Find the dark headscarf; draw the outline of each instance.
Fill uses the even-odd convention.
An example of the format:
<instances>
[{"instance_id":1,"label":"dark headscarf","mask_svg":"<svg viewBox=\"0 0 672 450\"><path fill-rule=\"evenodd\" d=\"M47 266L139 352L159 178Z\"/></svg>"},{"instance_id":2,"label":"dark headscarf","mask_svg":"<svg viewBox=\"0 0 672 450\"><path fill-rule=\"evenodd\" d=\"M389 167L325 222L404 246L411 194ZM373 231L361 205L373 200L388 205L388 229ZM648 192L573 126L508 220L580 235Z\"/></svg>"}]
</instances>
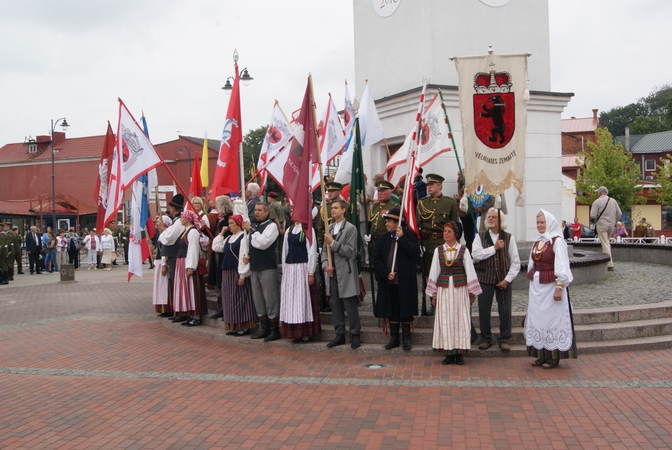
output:
<instances>
[{"instance_id":1,"label":"dark headscarf","mask_svg":"<svg viewBox=\"0 0 672 450\"><path fill-rule=\"evenodd\" d=\"M456 239L458 242L460 240L463 233L463 229L462 226L459 222L455 221L450 221L444 224L444 228L449 227L454 231Z\"/></svg>"}]
</instances>

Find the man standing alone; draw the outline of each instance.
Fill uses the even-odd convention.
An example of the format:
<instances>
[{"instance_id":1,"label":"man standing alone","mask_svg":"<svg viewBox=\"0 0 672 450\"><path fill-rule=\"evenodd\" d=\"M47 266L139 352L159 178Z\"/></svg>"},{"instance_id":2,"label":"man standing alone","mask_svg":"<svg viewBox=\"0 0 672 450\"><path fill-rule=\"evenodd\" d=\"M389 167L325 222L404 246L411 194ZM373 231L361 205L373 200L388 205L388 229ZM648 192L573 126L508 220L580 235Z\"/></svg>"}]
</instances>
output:
<instances>
[{"instance_id":1,"label":"man standing alone","mask_svg":"<svg viewBox=\"0 0 672 450\"><path fill-rule=\"evenodd\" d=\"M621 220L622 212L616 200L608 196L608 189L604 186L597 188L598 198L591 206L590 217L596 224L596 229L602 248L602 252L608 254L610 257L607 267L608 271L614 271L614 265L611 257L610 237L616 222Z\"/></svg>"}]
</instances>

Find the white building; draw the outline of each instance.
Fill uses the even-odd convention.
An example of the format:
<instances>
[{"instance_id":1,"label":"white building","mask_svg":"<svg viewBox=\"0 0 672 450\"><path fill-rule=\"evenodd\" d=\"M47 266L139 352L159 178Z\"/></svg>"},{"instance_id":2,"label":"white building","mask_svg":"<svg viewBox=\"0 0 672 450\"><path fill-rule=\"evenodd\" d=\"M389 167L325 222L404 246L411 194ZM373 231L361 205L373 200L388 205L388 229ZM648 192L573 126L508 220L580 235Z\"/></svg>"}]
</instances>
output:
<instances>
[{"instance_id":1,"label":"white building","mask_svg":"<svg viewBox=\"0 0 672 450\"><path fill-rule=\"evenodd\" d=\"M525 207L515 207L516 191L510 188L506 193L509 229L519 240L532 241L537 235L535 217L540 206L562 219L561 114L573 94L551 92L548 5L548 0L353 0L354 16L356 85L360 99L367 79L376 102L388 145L393 148L401 144L415 119L423 78L430 78L426 99L432 98L439 86L443 93L460 160L463 165L462 137L457 86L458 75L451 57L486 54L491 44L496 54L512 54L531 53L528 69L531 98L528 103L524 191ZM457 193L457 162L454 154L448 152L425 166L424 173L438 173L446 177L443 193L451 196ZM365 171L370 174L383 173L387 157L382 141L364 152Z\"/></svg>"}]
</instances>

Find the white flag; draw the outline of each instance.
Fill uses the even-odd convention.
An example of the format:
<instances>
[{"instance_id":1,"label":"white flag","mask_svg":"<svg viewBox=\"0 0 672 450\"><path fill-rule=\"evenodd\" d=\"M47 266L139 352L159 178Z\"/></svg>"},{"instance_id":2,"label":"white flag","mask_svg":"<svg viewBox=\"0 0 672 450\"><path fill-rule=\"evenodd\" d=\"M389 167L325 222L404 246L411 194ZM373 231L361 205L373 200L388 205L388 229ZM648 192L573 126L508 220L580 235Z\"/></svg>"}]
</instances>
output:
<instances>
[{"instance_id":1,"label":"white flag","mask_svg":"<svg viewBox=\"0 0 672 450\"><path fill-rule=\"evenodd\" d=\"M377 111L376 107L367 82L359 109L359 113L361 140L361 146L369 146L374 144L384 138L384 133Z\"/></svg>"},{"instance_id":2,"label":"white flag","mask_svg":"<svg viewBox=\"0 0 672 450\"><path fill-rule=\"evenodd\" d=\"M286 119L276 99L273 109L271 119L269 122L259 156L257 167L260 177L260 189L263 190L267 180L267 174L265 168L266 164L287 144L293 135L293 130L290 124Z\"/></svg>"},{"instance_id":3,"label":"white flag","mask_svg":"<svg viewBox=\"0 0 672 450\"><path fill-rule=\"evenodd\" d=\"M339 162L337 172L334 178L334 181L342 184L346 184L350 183L352 177L351 173L352 169L355 138L354 134L354 126L351 130L346 147Z\"/></svg>"},{"instance_id":4,"label":"white flag","mask_svg":"<svg viewBox=\"0 0 672 450\"><path fill-rule=\"evenodd\" d=\"M445 120L445 115L438 94L436 94L430 102L424 109L421 120L418 154L416 155L418 167L423 167L439 155L443 153L451 151L452 147L447 124ZM386 172L392 171L389 181L396 186L406 175L409 170L410 146L411 138L415 124L403 144L390 159L386 167Z\"/></svg>"},{"instance_id":5,"label":"white flag","mask_svg":"<svg viewBox=\"0 0 672 450\"><path fill-rule=\"evenodd\" d=\"M128 189L136 179L150 170L160 165L162 160L145 134L126 107L121 99L119 99L119 120L117 134L117 150L121 149L122 160L121 161L121 183L120 185L122 190Z\"/></svg>"},{"instance_id":6,"label":"white flag","mask_svg":"<svg viewBox=\"0 0 672 450\"><path fill-rule=\"evenodd\" d=\"M345 85L345 89L344 100L345 104L343 112L344 114L344 119L345 135L349 136L352 128L354 124L355 117L355 113L353 105L350 97L347 80L346 79Z\"/></svg>"},{"instance_id":7,"label":"white flag","mask_svg":"<svg viewBox=\"0 0 672 450\"><path fill-rule=\"evenodd\" d=\"M347 142L345 132L331 95L329 95L329 99L326 110L323 116L322 125L320 128L320 138L321 160L323 165L327 164L343 151ZM315 190L320 185L319 164L315 161L312 168L311 190Z\"/></svg>"}]
</instances>

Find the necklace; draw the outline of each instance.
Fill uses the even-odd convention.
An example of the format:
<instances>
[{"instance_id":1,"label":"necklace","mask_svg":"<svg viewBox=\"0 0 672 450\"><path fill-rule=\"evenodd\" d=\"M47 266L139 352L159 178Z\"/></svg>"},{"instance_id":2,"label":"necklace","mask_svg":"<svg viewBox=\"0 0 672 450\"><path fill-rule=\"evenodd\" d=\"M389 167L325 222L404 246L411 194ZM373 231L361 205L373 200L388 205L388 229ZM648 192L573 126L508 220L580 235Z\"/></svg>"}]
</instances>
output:
<instances>
[{"instance_id":1,"label":"necklace","mask_svg":"<svg viewBox=\"0 0 672 450\"><path fill-rule=\"evenodd\" d=\"M452 247L449 247L444 253L444 262L447 267L451 267L454 263L456 260L458 255L456 249ZM449 261L449 255L447 254L454 252L455 252L455 256Z\"/></svg>"},{"instance_id":2,"label":"necklace","mask_svg":"<svg viewBox=\"0 0 672 450\"><path fill-rule=\"evenodd\" d=\"M547 241L543 245L540 249L539 247L539 241L535 243L533 250L533 258L535 261L539 261L541 259L542 255L551 242Z\"/></svg>"}]
</instances>

